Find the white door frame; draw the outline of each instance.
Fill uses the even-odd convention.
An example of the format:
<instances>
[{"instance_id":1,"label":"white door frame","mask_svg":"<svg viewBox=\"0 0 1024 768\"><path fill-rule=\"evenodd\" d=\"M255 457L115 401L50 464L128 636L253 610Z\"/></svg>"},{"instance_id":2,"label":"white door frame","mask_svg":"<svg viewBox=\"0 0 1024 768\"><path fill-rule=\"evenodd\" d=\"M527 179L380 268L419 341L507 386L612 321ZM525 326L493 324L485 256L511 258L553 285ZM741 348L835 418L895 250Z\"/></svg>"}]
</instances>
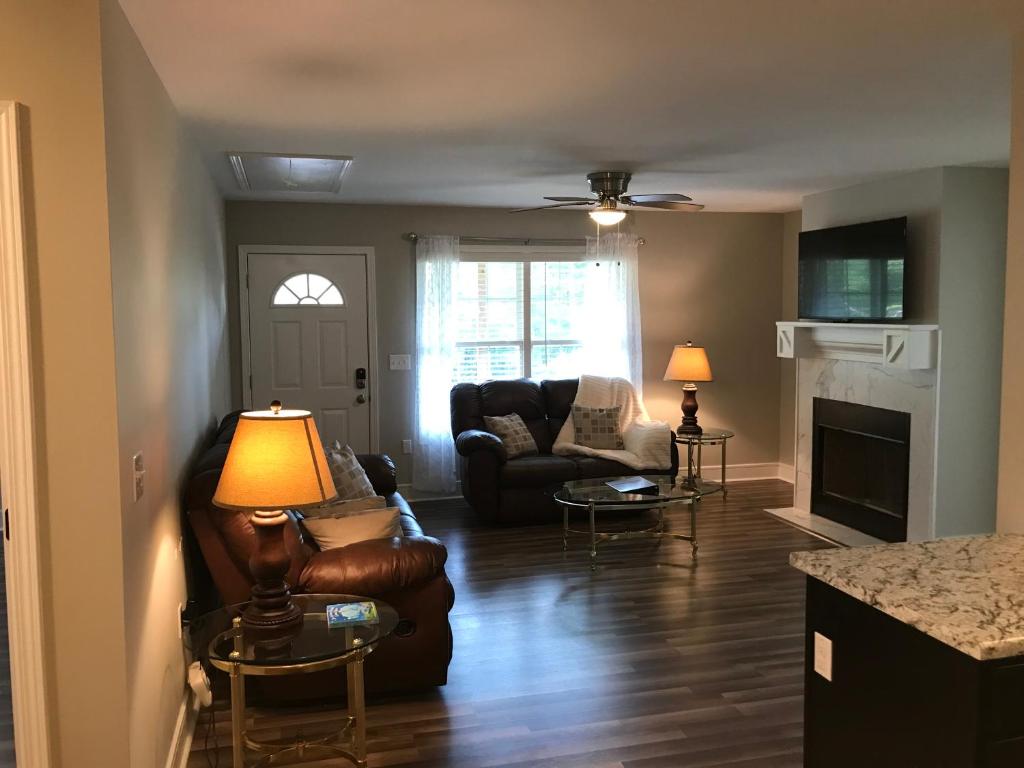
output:
<instances>
[{"instance_id":1,"label":"white door frame","mask_svg":"<svg viewBox=\"0 0 1024 768\"><path fill-rule=\"evenodd\" d=\"M0 101L0 464L5 512L9 511L10 539L4 542L6 565L6 586L16 754L19 766L44 767L51 764L50 717L42 651L45 641L39 530L36 403L33 390L32 349L27 293L27 257L20 149L21 110L15 102Z\"/></svg>"},{"instance_id":2,"label":"white door frame","mask_svg":"<svg viewBox=\"0 0 1024 768\"><path fill-rule=\"evenodd\" d=\"M380 369L378 362L376 304L375 254L373 247L319 246L240 245L238 249L238 274L241 339L243 404L245 408L253 408L251 377L251 359L249 311L249 289L247 275L248 255L253 254L277 254L322 255L345 257L359 256L365 258L367 287L367 315L369 383L370 429L370 453L379 453L379 411L378 404Z\"/></svg>"}]
</instances>

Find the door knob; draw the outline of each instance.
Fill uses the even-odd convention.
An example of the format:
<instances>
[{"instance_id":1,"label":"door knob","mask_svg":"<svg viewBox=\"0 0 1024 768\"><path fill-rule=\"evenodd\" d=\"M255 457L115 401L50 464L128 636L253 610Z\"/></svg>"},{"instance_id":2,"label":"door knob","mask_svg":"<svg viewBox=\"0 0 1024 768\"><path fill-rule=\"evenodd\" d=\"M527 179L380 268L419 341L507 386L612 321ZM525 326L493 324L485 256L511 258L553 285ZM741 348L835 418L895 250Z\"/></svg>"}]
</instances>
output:
<instances>
[{"instance_id":1,"label":"door knob","mask_svg":"<svg viewBox=\"0 0 1024 768\"><path fill-rule=\"evenodd\" d=\"M358 404L362 404L366 402L367 400L366 396L362 394L360 394L356 397L356 401Z\"/></svg>"}]
</instances>

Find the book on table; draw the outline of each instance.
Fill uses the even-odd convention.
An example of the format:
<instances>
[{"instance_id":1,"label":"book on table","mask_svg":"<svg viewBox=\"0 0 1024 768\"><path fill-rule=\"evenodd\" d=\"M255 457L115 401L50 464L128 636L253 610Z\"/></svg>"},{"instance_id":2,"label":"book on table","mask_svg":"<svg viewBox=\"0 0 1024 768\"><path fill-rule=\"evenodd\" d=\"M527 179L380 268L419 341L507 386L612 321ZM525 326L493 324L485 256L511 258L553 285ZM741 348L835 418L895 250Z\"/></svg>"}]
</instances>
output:
<instances>
[{"instance_id":1,"label":"book on table","mask_svg":"<svg viewBox=\"0 0 1024 768\"><path fill-rule=\"evenodd\" d=\"M375 603L369 601L359 602L331 604L326 607L328 627L348 626L358 624L375 624L379 622L379 617Z\"/></svg>"},{"instance_id":2,"label":"book on table","mask_svg":"<svg viewBox=\"0 0 1024 768\"><path fill-rule=\"evenodd\" d=\"M627 493L656 494L658 491L658 485L643 477L637 476L606 481L606 485L621 493Z\"/></svg>"}]
</instances>

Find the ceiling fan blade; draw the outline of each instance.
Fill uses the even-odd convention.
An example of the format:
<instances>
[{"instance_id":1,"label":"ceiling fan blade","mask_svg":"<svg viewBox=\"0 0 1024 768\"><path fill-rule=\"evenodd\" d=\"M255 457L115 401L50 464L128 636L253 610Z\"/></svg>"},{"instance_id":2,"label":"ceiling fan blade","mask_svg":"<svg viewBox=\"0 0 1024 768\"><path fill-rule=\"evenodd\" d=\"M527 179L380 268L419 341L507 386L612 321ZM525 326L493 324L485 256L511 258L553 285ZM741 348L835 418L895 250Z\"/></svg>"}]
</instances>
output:
<instances>
[{"instance_id":1,"label":"ceiling fan blade","mask_svg":"<svg viewBox=\"0 0 1024 768\"><path fill-rule=\"evenodd\" d=\"M510 212L521 212L541 210L560 208L564 207L588 205L595 205L599 201L593 200L581 200L579 201L558 203L550 205L532 207L516 209L511 210Z\"/></svg>"},{"instance_id":2,"label":"ceiling fan blade","mask_svg":"<svg viewBox=\"0 0 1024 768\"><path fill-rule=\"evenodd\" d=\"M547 196L543 199L555 202L598 202L598 200L594 198L581 197L575 196L568 197L562 196Z\"/></svg>"},{"instance_id":3,"label":"ceiling fan blade","mask_svg":"<svg viewBox=\"0 0 1024 768\"><path fill-rule=\"evenodd\" d=\"M705 206L701 204L689 202L643 202L639 203L634 201L630 205L633 207L675 211L694 212L702 210Z\"/></svg>"},{"instance_id":4,"label":"ceiling fan blade","mask_svg":"<svg viewBox=\"0 0 1024 768\"><path fill-rule=\"evenodd\" d=\"M682 194L668 193L663 194L649 194L623 195L620 199L628 204L638 204L654 202L691 202L692 198Z\"/></svg>"}]
</instances>

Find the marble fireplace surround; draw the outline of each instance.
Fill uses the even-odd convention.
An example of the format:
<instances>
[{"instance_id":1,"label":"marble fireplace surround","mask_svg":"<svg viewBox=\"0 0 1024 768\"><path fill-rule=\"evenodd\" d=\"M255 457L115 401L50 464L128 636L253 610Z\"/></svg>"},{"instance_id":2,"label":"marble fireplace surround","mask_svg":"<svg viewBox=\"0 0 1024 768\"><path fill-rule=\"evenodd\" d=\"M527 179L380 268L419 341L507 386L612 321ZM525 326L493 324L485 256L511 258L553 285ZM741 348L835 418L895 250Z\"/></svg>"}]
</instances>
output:
<instances>
[{"instance_id":1,"label":"marble fireplace surround","mask_svg":"<svg viewBox=\"0 0 1024 768\"><path fill-rule=\"evenodd\" d=\"M796 440L794 510L806 516L810 511L812 468L813 398L818 397L905 412L911 415L908 515L908 540L914 541L934 538L935 518L936 430L938 399L938 371L934 364L936 355L915 356L912 363L902 359L895 364L884 353L876 357L865 354L863 326L845 331L851 337L861 337L857 345L844 346L840 341L827 345L795 344L795 353L779 343L779 357L796 357ZM934 340L929 346L937 348L938 329L934 326L920 326L911 333L925 333ZM904 329L908 326L881 326L872 331L881 338L893 335L893 328ZM841 339L844 330L833 325L826 330L833 339ZM811 515L814 520L825 520Z\"/></svg>"}]
</instances>

